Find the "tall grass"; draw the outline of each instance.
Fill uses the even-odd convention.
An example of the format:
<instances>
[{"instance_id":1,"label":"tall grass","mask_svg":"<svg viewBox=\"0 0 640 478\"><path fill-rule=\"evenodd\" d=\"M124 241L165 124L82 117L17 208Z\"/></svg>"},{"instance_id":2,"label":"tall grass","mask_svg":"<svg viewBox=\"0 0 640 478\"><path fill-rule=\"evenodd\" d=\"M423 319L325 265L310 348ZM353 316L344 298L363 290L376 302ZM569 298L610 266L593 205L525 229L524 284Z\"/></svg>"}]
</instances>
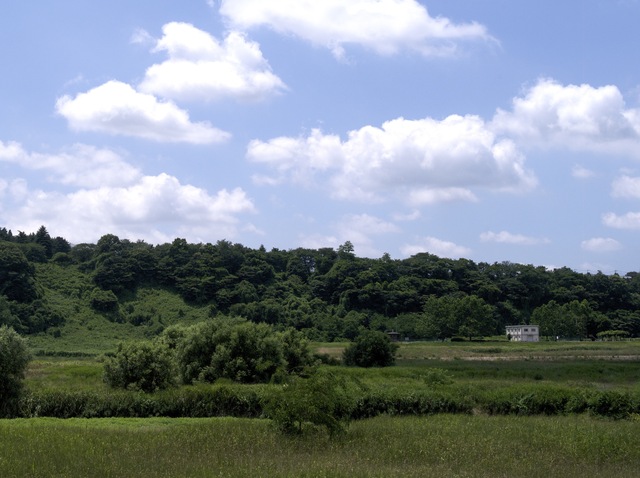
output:
<instances>
[{"instance_id":1,"label":"tall grass","mask_svg":"<svg viewBox=\"0 0 640 478\"><path fill-rule=\"evenodd\" d=\"M402 418L380 417L353 423L347 434L335 440L311 429L302 436L294 439L280 434L265 420L229 419L144 419L58 420L48 419L0 421L0 477L92 476L128 477L132 476L175 477L317 476L380 477L398 476L485 477L636 477L640 466L640 421L616 422L578 417L496 417L453 415L440 415L427 418Z\"/></svg>"}]
</instances>

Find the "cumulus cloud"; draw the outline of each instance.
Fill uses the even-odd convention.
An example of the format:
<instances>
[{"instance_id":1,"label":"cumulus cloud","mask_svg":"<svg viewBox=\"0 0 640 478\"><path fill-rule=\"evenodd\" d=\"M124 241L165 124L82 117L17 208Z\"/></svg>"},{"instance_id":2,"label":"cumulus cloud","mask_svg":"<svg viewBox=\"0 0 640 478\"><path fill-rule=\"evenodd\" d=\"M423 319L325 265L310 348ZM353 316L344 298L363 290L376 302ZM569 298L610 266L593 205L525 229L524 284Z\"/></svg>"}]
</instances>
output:
<instances>
[{"instance_id":1,"label":"cumulus cloud","mask_svg":"<svg viewBox=\"0 0 640 478\"><path fill-rule=\"evenodd\" d=\"M522 142L541 147L561 147L570 149L612 153L623 153L637 156L640 137L640 110L626 108L622 94L616 86L611 85L596 87L587 84L577 85L562 85L550 79L542 79L526 91L523 97L514 98L511 111L498 110L491 125L494 131L515 138Z\"/></svg>"},{"instance_id":2,"label":"cumulus cloud","mask_svg":"<svg viewBox=\"0 0 640 478\"><path fill-rule=\"evenodd\" d=\"M179 236L195 242L234 237L238 231L240 214L255 212L255 206L240 187L230 191L223 189L212 195L205 190L189 185L181 184L177 178L166 174L155 176L142 176L136 183L123 187L102 187L91 189L81 189L68 194L58 192L30 191L23 201L5 215L5 223L18 230L35 230L42 224L74 243L83 242L95 242L102 234L111 233L132 239L143 239L153 242L165 242Z\"/></svg>"},{"instance_id":3,"label":"cumulus cloud","mask_svg":"<svg viewBox=\"0 0 640 478\"><path fill-rule=\"evenodd\" d=\"M56 111L67 120L71 128L78 131L91 131L111 134L137 137L160 142L183 142L197 144L209 144L227 140L231 136L205 122L197 123L191 122L188 113L169 101L160 101L152 95L139 92L126 83L112 80L85 93L80 93L75 98L65 95L56 101Z\"/></svg>"},{"instance_id":4,"label":"cumulus cloud","mask_svg":"<svg viewBox=\"0 0 640 478\"><path fill-rule=\"evenodd\" d=\"M89 145L77 144L59 153L51 154L28 152L18 143L14 142L4 143L0 140L0 161L15 163L26 169L47 172L49 181L69 185L91 188L101 186L107 186L129 184L140 178L141 174L140 170L126 162L119 154L107 149L100 149Z\"/></svg>"},{"instance_id":5,"label":"cumulus cloud","mask_svg":"<svg viewBox=\"0 0 640 478\"><path fill-rule=\"evenodd\" d=\"M394 224L377 217L364 213L366 214L351 214L343 216L337 223L333 224L332 229L334 234L322 235L324 234L316 234L304 235L300 237L303 247L314 248L330 247L334 248L349 240L354 246L355 251L358 256L371 257L379 257L383 254L375 245L375 237L387 234L400 233L400 228Z\"/></svg>"},{"instance_id":6,"label":"cumulus cloud","mask_svg":"<svg viewBox=\"0 0 640 478\"><path fill-rule=\"evenodd\" d=\"M618 229L640 229L640 212L628 212L624 215L620 215L610 212L603 215L603 224L610 227Z\"/></svg>"},{"instance_id":7,"label":"cumulus cloud","mask_svg":"<svg viewBox=\"0 0 640 478\"><path fill-rule=\"evenodd\" d=\"M581 242L581 248L586 251L593 252L610 252L619 250L621 248L621 244L617 240L610 238L603 238L599 237L586 240Z\"/></svg>"},{"instance_id":8,"label":"cumulus cloud","mask_svg":"<svg viewBox=\"0 0 640 478\"><path fill-rule=\"evenodd\" d=\"M267 165L275 172L275 180L287 180L308 185L320 180L330 190L333 197L341 199L353 199L368 202L382 201L394 195L414 205L454 200L476 200L473 189L487 189L497 191L526 191L535 187L537 181L533 173L525 168L523 156L510 140L497 140L480 117L452 115L441 121L430 118L418 120L395 119L384 123L381 127L367 126L348 133L348 137L344 142L336 135L326 135L316 128L306 137L279 137L266 141L254 140L248 145L247 156L249 160Z\"/></svg>"},{"instance_id":9,"label":"cumulus cloud","mask_svg":"<svg viewBox=\"0 0 640 478\"><path fill-rule=\"evenodd\" d=\"M257 43L247 40L243 34L238 32L229 32L222 43L206 32L186 23L172 22L163 26L163 37L157 41L154 51L166 52L169 58L162 63L153 65L147 69L143 80L138 87L140 91L178 100L214 100L230 97L246 99L260 99L280 92L286 88L281 79L272 72Z\"/></svg>"},{"instance_id":10,"label":"cumulus cloud","mask_svg":"<svg viewBox=\"0 0 640 478\"><path fill-rule=\"evenodd\" d=\"M548 244L550 241L546 238L539 238L518 234L514 234L506 231L496 232L489 231L480 234L480 240L484 242L493 242L505 244L524 245L528 246L531 245Z\"/></svg>"},{"instance_id":11,"label":"cumulus cloud","mask_svg":"<svg viewBox=\"0 0 640 478\"><path fill-rule=\"evenodd\" d=\"M613 181L612 186L612 196L620 198L640 198L640 177L632 177L625 175L620 177Z\"/></svg>"},{"instance_id":12,"label":"cumulus cloud","mask_svg":"<svg viewBox=\"0 0 640 478\"><path fill-rule=\"evenodd\" d=\"M307 0L222 0L220 12L234 28L243 29L266 26L280 33L296 36L315 45L330 48L336 57L344 57L346 45L358 45L383 55L391 55L403 50L412 50L427 56L441 56L454 54L461 41L483 41L492 40L485 26L474 22L457 24L444 17L432 17L424 6L415 0L325 0L321 1Z\"/></svg>"},{"instance_id":13,"label":"cumulus cloud","mask_svg":"<svg viewBox=\"0 0 640 478\"><path fill-rule=\"evenodd\" d=\"M423 252L427 252L441 257L454 258L468 257L471 253L471 249L451 242L432 237L426 237L421 239L416 244L407 244L401 247L402 255L411 256Z\"/></svg>"}]
</instances>

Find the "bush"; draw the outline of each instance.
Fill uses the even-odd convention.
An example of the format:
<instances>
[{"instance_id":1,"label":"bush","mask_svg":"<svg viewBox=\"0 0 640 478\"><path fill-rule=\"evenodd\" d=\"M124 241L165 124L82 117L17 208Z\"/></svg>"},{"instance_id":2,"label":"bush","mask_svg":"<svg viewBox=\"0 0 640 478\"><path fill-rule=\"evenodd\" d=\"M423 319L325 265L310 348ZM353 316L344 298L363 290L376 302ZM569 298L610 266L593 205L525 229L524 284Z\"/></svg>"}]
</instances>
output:
<instances>
[{"instance_id":1,"label":"bush","mask_svg":"<svg viewBox=\"0 0 640 478\"><path fill-rule=\"evenodd\" d=\"M167 388L174 383L174 359L170 350L165 344L157 342L143 342L120 343L116 354L112 357L108 357L104 365L104 380L110 387L142 391L148 393Z\"/></svg>"},{"instance_id":2,"label":"bush","mask_svg":"<svg viewBox=\"0 0 640 478\"><path fill-rule=\"evenodd\" d=\"M343 356L343 361L345 365L365 367L381 367L390 366L395 363L395 355L398 348L398 344L392 343L388 335L382 332L374 331L364 331L358 337L355 342L345 349Z\"/></svg>"},{"instance_id":3,"label":"bush","mask_svg":"<svg viewBox=\"0 0 640 478\"><path fill-rule=\"evenodd\" d=\"M277 428L286 434L299 434L303 432L303 427L307 424L324 427L331 436L345 431L351 416L355 401L349 392L345 381L326 371L317 371L308 378L302 378L298 376L291 377L289 382L280 389L272 393L265 399L264 410L267 416L272 419Z\"/></svg>"},{"instance_id":4,"label":"bush","mask_svg":"<svg viewBox=\"0 0 640 478\"><path fill-rule=\"evenodd\" d=\"M196 381L211 382L224 378L243 383L260 383L269 382L276 373L297 373L315 361L308 349L308 345L299 332L288 330L282 333L276 333L273 328L264 323L258 324L239 319L221 319L199 323L180 332L175 328L171 328L172 338L165 334L163 340L171 342L175 348L178 368L183 383L190 384Z\"/></svg>"},{"instance_id":5,"label":"bush","mask_svg":"<svg viewBox=\"0 0 640 478\"><path fill-rule=\"evenodd\" d=\"M177 361L182 380L186 385L195 381L212 382L220 378L225 378L244 383L268 382L273 374L284 364L281 343L270 327L264 324L255 324L238 319L226 320L218 319L194 325L187 329L184 336L176 345Z\"/></svg>"},{"instance_id":6,"label":"bush","mask_svg":"<svg viewBox=\"0 0 640 478\"><path fill-rule=\"evenodd\" d=\"M23 380L28 363L31 357L27 347L26 340L19 335L15 330L6 326L0 326L0 416L5 417L15 415L18 403L23 390Z\"/></svg>"}]
</instances>

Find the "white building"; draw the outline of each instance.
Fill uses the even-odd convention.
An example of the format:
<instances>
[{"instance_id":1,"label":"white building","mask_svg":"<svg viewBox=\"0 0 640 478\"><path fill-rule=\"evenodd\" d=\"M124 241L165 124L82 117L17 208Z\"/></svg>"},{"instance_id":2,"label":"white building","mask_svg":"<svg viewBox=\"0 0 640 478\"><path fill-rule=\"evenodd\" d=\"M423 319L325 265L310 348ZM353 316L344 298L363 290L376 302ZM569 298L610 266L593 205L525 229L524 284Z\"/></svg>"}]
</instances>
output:
<instances>
[{"instance_id":1,"label":"white building","mask_svg":"<svg viewBox=\"0 0 640 478\"><path fill-rule=\"evenodd\" d=\"M514 341L531 342L539 342L539 325L514 325L512 326L506 326L506 332L508 339Z\"/></svg>"}]
</instances>

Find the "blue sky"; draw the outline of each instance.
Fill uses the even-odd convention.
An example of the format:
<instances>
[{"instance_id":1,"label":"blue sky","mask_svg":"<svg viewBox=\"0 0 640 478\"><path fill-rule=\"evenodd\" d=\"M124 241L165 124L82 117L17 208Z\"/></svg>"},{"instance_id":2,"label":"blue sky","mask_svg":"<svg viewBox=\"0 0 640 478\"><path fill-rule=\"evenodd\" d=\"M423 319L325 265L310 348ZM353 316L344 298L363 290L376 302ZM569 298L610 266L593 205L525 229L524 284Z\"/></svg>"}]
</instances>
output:
<instances>
[{"instance_id":1,"label":"blue sky","mask_svg":"<svg viewBox=\"0 0 640 478\"><path fill-rule=\"evenodd\" d=\"M74 243L95 242L105 233L162 244L180 236L191 242L213 242L222 239L265 248L334 247L351 240L358 256L403 258L424 251L441 256L490 262L509 261L603 273L637 271L640 248L640 28L640 2L633 0L530 1L494 0L322 0L140 0L7 2L0 17L0 226L32 233L41 225Z\"/></svg>"}]
</instances>

